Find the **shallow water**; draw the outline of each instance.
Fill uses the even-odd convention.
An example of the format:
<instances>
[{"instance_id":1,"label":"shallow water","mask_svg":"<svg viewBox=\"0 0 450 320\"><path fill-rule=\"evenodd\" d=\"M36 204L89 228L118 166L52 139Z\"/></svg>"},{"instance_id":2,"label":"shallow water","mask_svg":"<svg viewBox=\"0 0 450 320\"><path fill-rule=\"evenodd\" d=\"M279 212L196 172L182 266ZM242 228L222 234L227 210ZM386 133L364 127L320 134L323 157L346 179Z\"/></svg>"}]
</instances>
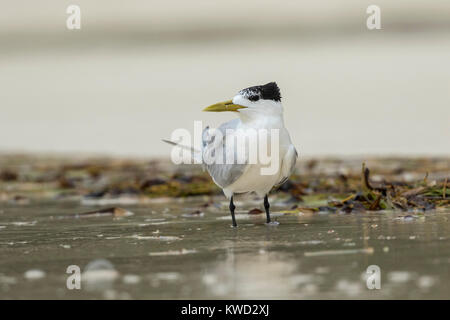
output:
<instances>
[{"instance_id":1,"label":"shallow water","mask_svg":"<svg viewBox=\"0 0 450 320\"><path fill-rule=\"evenodd\" d=\"M0 299L33 298L170 299L249 298L290 299L325 298L338 299L367 298L373 299L388 298L450 298L450 292L450 212L428 212L424 214L387 213L341 214L299 214L279 213L280 207L273 203L273 217L280 225L265 226L264 215L247 215L253 204L242 205L238 202L238 229L232 229L226 203L217 197L216 204L200 210L203 214L193 214L204 201L199 199L173 203L159 203L143 206L126 206L134 215L122 217L104 216L77 217L73 214L94 210L93 206L81 206L77 203L46 203L21 206L3 206L0 210ZM368 290L366 283L366 271L369 265L378 265L381 272L381 289ZM80 290L67 288L66 281L70 275L66 271L69 265L78 265L83 273Z\"/></svg>"}]
</instances>

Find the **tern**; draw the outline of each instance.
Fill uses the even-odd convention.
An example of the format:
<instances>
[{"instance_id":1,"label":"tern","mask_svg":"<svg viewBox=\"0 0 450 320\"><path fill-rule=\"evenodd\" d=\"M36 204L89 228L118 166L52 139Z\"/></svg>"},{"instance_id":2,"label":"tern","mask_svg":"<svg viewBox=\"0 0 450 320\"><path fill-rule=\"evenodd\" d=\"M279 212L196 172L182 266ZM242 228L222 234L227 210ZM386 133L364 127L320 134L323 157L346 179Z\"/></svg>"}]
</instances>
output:
<instances>
[{"instance_id":1,"label":"tern","mask_svg":"<svg viewBox=\"0 0 450 320\"><path fill-rule=\"evenodd\" d=\"M275 162L277 166L271 174L264 174L261 169L268 166L259 159L253 162L249 161L249 144L245 145L243 161L238 163L219 162L207 163L203 162L206 169L212 178L215 184L219 186L230 201L229 206L233 227L237 227L233 197L238 194L255 193L260 197L264 197L264 204L267 225L271 223L268 195L272 188L277 187L286 182L294 170L298 155L297 151L291 141L290 135L284 124L283 109L279 87L274 81L263 85L254 86L240 90L231 100L217 103L205 108L203 111L212 112L221 112L228 111L237 113L239 117L224 123L217 128L221 134L212 136L209 132L209 127L205 128L202 135L202 149L200 153L202 158L209 154L222 154L225 158L236 153L236 143L231 143L237 136L246 138L250 138L250 133L266 131L268 141L276 131L277 144L270 146L278 149L270 155L278 157ZM170 143L176 145L176 143L165 140Z\"/></svg>"}]
</instances>

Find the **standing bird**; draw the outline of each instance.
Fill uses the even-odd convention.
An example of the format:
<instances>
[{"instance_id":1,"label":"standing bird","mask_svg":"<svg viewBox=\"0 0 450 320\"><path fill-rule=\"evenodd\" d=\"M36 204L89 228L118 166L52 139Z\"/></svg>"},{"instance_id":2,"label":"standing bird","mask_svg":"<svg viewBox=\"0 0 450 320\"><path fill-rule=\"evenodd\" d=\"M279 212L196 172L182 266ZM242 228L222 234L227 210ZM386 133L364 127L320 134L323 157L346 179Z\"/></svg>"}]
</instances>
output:
<instances>
[{"instance_id":1,"label":"standing bird","mask_svg":"<svg viewBox=\"0 0 450 320\"><path fill-rule=\"evenodd\" d=\"M196 150L192 147L180 145L179 143L168 140L162 141L190 150L203 163L216 185L223 189L224 194L230 201L229 207L231 214L233 227L237 227L235 216L235 206L233 202L233 196L237 194L250 193L256 193L259 197L264 197L264 201L267 223L271 223L270 216L268 194L273 187L277 187L286 182L294 170L298 154L291 141L289 133L284 124L283 110L279 88L275 82L271 82L264 85L250 87L242 90L231 100L214 104L202 111L215 112L231 111L239 113L239 118L224 123L217 129L220 135L211 135L209 127L205 128L202 135L202 150ZM255 161L250 161L249 150L253 132L267 132L266 141L270 140L271 161L277 166L270 174L264 173L262 169L266 169L270 166L259 158ZM234 141L239 138L247 142L238 157L244 155L237 163L226 161L230 155L235 159L238 151ZM211 163L205 160L207 155L222 155L225 161L216 161ZM272 139L274 135L278 140L273 146ZM272 155L273 148L277 148Z\"/></svg>"},{"instance_id":2,"label":"standing bird","mask_svg":"<svg viewBox=\"0 0 450 320\"><path fill-rule=\"evenodd\" d=\"M235 216L235 206L233 202L233 195L253 192L264 199L267 223L271 223L269 207L268 194L273 187L277 187L286 182L294 170L298 154L291 141L289 133L284 124L283 110L279 88L275 82L271 82L264 85L250 87L242 90L231 100L215 104L208 107L202 111L215 112L230 111L239 113L239 117L223 124L217 129L221 132L222 141L216 141L208 136L208 126L203 132L203 146L202 155L221 152L225 158L228 153L236 153L235 146L227 144L230 138L235 139L237 135L244 135L252 129L259 130L267 130L269 138L273 129L278 130L278 153L279 159L277 159L278 167L274 174L262 174L261 169L266 166L260 162L252 163L214 163L205 165L207 170L216 184L223 189L224 194L230 201L229 207L232 219L233 227L237 227Z\"/></svg>"}]
</instances>

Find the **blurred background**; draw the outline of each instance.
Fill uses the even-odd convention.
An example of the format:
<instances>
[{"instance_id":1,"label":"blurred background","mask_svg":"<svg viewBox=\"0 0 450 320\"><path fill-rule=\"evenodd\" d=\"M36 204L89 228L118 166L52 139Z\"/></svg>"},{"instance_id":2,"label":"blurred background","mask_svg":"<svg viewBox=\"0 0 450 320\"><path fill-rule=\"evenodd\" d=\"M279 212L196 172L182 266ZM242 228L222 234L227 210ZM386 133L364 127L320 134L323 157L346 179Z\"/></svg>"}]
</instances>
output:
<instances>
[{"instance_id":1,"label":"blurred background","mask_svg":"<svg viewBox=\"0 0 450 320\"><path fill-rule=\"evenodd\" d=\"M274 81L281 87L287 126L301 155L448 155L450 136L450 2L446 0L423 1L405 0L247 1L232 0L217 2L202 0L178 1L58 0L3 0L0 6L0 152L55 152L112 154L122 156L169 157L171 148L161 142L161 138L168 138L176 127L193 130L193 120L200 120L214 126L237 115L201 113L202 108L215 102L229 99L242 88ZM67 7L73 3L81 7L81 30L66 29ZM367 6L375 4L381 8L381 30L367 30Z\"/></svg>"}]
</instances>

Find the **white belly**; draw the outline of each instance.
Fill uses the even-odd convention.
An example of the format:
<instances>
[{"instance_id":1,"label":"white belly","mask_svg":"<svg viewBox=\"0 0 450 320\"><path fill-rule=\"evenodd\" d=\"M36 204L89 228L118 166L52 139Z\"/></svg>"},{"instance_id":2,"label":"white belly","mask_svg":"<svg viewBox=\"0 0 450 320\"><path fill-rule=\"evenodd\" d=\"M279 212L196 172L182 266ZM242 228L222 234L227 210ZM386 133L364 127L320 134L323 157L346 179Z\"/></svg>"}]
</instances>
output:
<instances>
[{"instance_id":1,"label":"white belly","mask_svg":"<svg viewBox=\"0 0 450 320\"><path fill-rule=\"evenodd\" d=\"M253 165L249 165L249 167L243 175L232 184L224 189L224 192L227 197L229 197L233 194L242 193L253 192L257 193L261 197L267 194L272 188L280 179L279 172L273 175L261 175L260 169L262 165L254 164Z\"/></svg>"},{"instance_id":2,"label":"white belly","mask_svg":"<svg viewBox=\"0 0 450 320\"><path fill-rule=\"evenodd\" d=\"M278 143L276 153L271 147L272 137L269 133L266 152L270 160L269 164L265 164L257 163L249 164L244 173L234 182L223 189L225 195L228 199L234 194L254 192L259 196L262 197L268 194L272 188L282 180L282 166L283 160L290 147L292 146L289 135L287 131L282 124L270 125L263 123L266 125L261 127L253 126L257 129L279 129L278 141L283 143L282 144ZM238 127L245 129L247 128L243 125Z\"/></svg>"},{"instance_id":3,"label":"white belly","mask_svg":"<svg viewBox=\"0 0 450 320\"><path fill-rule=\"evenodd\" d=\"M269 193L273 186L277 184L281 179L281 170L282 160L286 152L284 146L280 148L278 155L279 159L271 159L272 162L266 165L261 163L249 164L245 171L235 182L223 189L225 195L229 198L234 194L243 193L255 192L258 196L262 197ZM277 165L271 169L273 170L267 170L272 165ZM274 173L272 174L263 174L268 172Z\"/></svg>"}]
</instances>

